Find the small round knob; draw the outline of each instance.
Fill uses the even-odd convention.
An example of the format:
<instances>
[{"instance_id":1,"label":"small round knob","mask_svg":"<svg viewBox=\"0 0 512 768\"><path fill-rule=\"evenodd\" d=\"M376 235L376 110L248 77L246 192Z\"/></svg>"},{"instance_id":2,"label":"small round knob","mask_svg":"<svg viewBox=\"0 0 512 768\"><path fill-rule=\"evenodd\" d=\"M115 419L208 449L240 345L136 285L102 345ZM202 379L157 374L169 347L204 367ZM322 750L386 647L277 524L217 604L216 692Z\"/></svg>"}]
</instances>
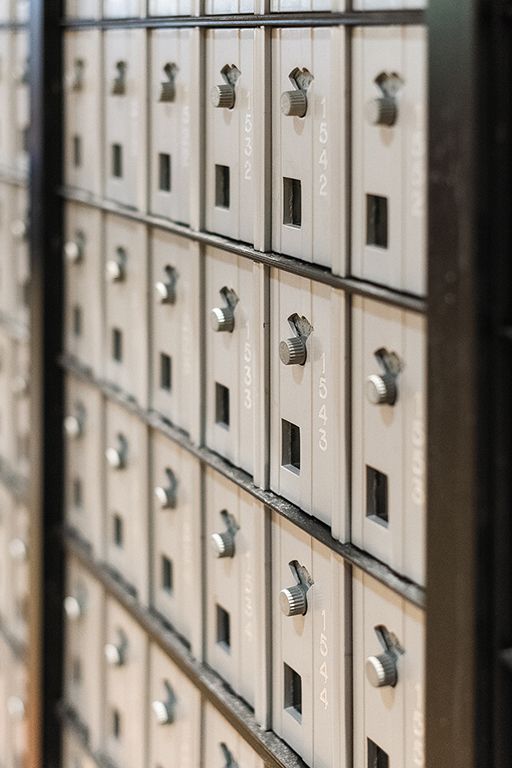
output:
<instances>
[{"instance_id":1,"label":"small round knob","mask_svg":"<svg viewBox=\"0 0 512 768\"><path fill-rule=\"evenodd\" d=\"M123 265L120 261L113 259L106 262L105 272L106 278L111 282L119 282L123 280L125 276L125 270Z\"/></svg>"},{"instance_id":2,"label":"small round knob","mask_svg":"<svg viewBox=\"0 0 512 768\"><path fill-rule=\"evenodd\" d=\"M168 704L164 702L159 700L154 700L151 705L156 719L159 725L163 725L167 724L172 723L173 718Z\"/></svg>"},{"instance_id":3,"label":"small round knob","mask_svg":"<svg viewBox=\"0 0 512 768\"><path fill-rule=\"evenodd\" d=\"M176 299L174 285L168 282L160 281L155 283L155 290L160 304L173 304Z\"/></svg>"},{"instance_id":4,"label":"small round knob","mask_svg":"<svg viewBox=\"0 0 512 768\"><path fill-rule=\"evenodd\" d=\"M307 354L306 345L303 339L299 337L293 337L282 341L281 340L279 347L279 354L281 362L285 365L302 365L305 363Z\"/></svg>"},{"instance_id":5,"label":"small round knob","mask_svg":"<svg viewBox=\"0 0 512 768\"><path fill-rule=\"evenodd\" d=\"M366 395L369 402L376 405L380 405L385 404L392 405L396 402L397 390L395 378L392 374L370 374L366 380Z\"/></svg>"},{"instance_id":6,"label":"small round knob","mask_svg":"<svg viewBox=\"0 0 512 768\"><path fill-rule=\"evenodd\" d=\"M11 558L16 561L22 561L26 560L28 551L26 543L20 538L14 538L9 542L8 549Z\"/></svg>"},{"instance_id":7,"label":"small round knob","mask_svg":"<svg viewBox=\"0 0 512 768\"><path fill-rule=\"evenodd\" d=\"M229 531L211 534L210 541L213 553L218 558L232 558L235 553L235 539L233 534Z\"/></svg>"},{"instance_id":8,"label":"small round knob","mask_svg":"<svg viewBox=\"0 0 512 768\"><path fill-rule=\"evenodd\" d=\"M282 589L280 592L279 599L281 610L285 616L305 615L307 611L307 599L305 589L299 585L294 585L294 586Z\"/></svg>"},{"instance_id":9,"label":"small round knob","mask_svg":"<svg viewBox=\"0 0 512 768\"><path fill-rule=\"evenodd\" d=\"M25 704L21 697L15 696L10 696L7 700L6 706L9 715L11 719L20 721L24 719L26 711Z\"/></svg>"},{"instance_id":10,"label":"small round knob","mask_svg":"<svg viewBox=\"0 0 512 768\"><path fill-rule=\"evenodd\" d=\"M26 377L20 375L15 377L12 381L11 386L11 390L14 395L19 396L27 394L29 385Z\"/></svg>"},{"instance_id":11,"label":"small round knob","mask_svg":"<svg viewBox=\"0 0 512 768\"><path fill-rule=\"evenodd\" d=\"M69 595L65 597L63 605L64 605L64 610L67 617L70 621L75 621L81 617L82 613L82 607L80 601L74 596Z\"/></svg>"},{"instance_id":12,"label":"small round knob","mask_svg":"<svg viewBox=\"0 0 512 768\"><path fill-rule=\"evenodd\" d=\"M70 263L77 263L81 261L83 256L83 250L82 246L78 243L74 241L69 241L65 243L63 250L65 257Z\"/></svg>"},{"instance_id":13,"label":"small round knob","mask_svg":"<svg viewBox=\"0 0 512 768\"><path fill-rule=\"evenodd\" d=\"M154 494L158 501L162 509L175 508L175 497L174 493L172 489L161 486L157 486L154 490Z\"/></svg>"},{"instance_id":14,"label":"small round knob","mask_svg":"<svg viewBox=\"0 0 512 768\"><path fill-rule=\"evenodd\" d=\"M369 122L373 125L380 125L391 126L395 124L397 117L397 107L396 100L391 97L385 96L370 100L366 107L366 115Z\"/></svg>"},{"instance_id":15,"label":"small round knob","mask_svg":"<svg viewBox=\"0 0 512 768\"><path fill-rule=\"evenodd\" d=\"M232 332L234 328L234 311L229 307L218 308L218 307L211 310L210 315L211 328L216 332Z\"/></svg>"},{"instance_id":16,"label":"small round knob","mask_svg":"<svg viewBox=\"0 0 512 768\"><path fill-rule=\"evenodd\" d=\"M110 666L119 666L123 665L124 661L124 655L123 651L121 647L113 643L107 643L104 647L104 652L105 658L107 662Z\"/></svg>"},{"instance_id":17,"label":"small round knob","mask_svg":"<svg viewBox=\"0 0 512 768\"><path fill-rule=\"evenodd\" d=\"M305 116L307 111L307 97L304 91L300 90L292 90L281 93L280 106L282 114L286 116L292 116L301 118Z\"/></svg>"},{"instance_id":18,"label":"small round knob","mask_svg":"<svg viewBox=\"0 0 512 768\"><path fill-rule=\"evenodd\" d=\"M369 682L375 688L389 686L394 687L397 682L397 671L396 660L392 653L385 652L377 656L368 656L366 663L366 675Z\"/></svg>"},{"instance_id":19,"label":"small round knob","mask_svg":"<svg viewBox=\"0 0 512 768\"><path fill-rule=\"evenodd\" d=\"M233 85L226 83L214 86L210 89L210 99L213 106L217 108L232 109L235 104L235 89Z\"/></svg>"},{"instance_id":20,"label":"small round knob","mask_svg":"<svg viewBox=\"0 0 512 768\"><path fill-rule=\"evenodd\" d=\"M20 219L12 222L11 227L11 232L14 238L20 240L24 239L27 235L28 229L27 224L24 220Z\"/></svg>"},{"instance_id":21,"label":"small round knob","mask_svg":"<svg viewBox=\"0 0 512 768\"><path fill-rule=\"evenodd\" d=\"M105 451L105 455L108 463L111 468L116 469L120 469L124 468L125 464L125 460L122 452L118 449L110 447Z\"/></svg>"},{"instance_id":22,"label":"small round knob","mask_svg":"<svg viewBox=\"0 0 512 768\"><path fill-rule=\"evenodd\" d=\"M82 434L82 423L80 419L76 416L71 415L64 418L64 430L66 435L70 438L74 439L79 438Z\"/></svg>"}]
</instances>

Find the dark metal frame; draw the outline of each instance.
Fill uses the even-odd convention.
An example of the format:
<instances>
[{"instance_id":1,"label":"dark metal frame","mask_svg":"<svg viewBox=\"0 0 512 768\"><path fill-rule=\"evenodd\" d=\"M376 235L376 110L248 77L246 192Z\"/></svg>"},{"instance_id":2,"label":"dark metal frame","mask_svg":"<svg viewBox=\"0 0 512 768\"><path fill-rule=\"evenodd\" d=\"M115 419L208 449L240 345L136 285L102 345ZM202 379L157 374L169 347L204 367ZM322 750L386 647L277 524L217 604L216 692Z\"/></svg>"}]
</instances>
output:
<instances>
[{"instance_id":1,"label":"dark metal frame","mask_svg":"<svg viewBox=\"0 0 512 768\"><path fill-rule=\"evenodd\" d=\"M32 0L31 20L32 166L30 183L32 274L32 471L30 495L32 518L32 610L29 660L34 681L29 703L32 768L59 766L60 748L57 706L61 693L63 558L55 535L62 522L62 438L63 370L60 366L62 317L61 210L63 197L80 201L80 195L61 188L61 35L63 26L276 26L428 23L430 38L429 301L382 289L345 278L272 254L259 254L248 247L246 256L318 279L351 292L360 292L414 311L427 312L429 329L428 466L428 551L426 737L427 768L477 768L509 766L512 754L510 719L512 700L512 570L510 554L511 522L512 405L509 394L511 375L511 199L512 54L510 48L510 10L504 0L432 0L427 15L420 11L362 14L289 15L62 22L60 2ZM102 581L176 660L187 658L172 652L173 641L105 570L96 565L68 536L66 544ZM262 741L251 736L249 722L240 711L238 723L262 755ZM414 584L406 599L422 605L423 593ZM207 449L195 449L206 463L219 462ZM202 691L221 707L221 696L210 691L213 681ZM283 512L304 525L292 504ZM152 414L145 415L148 425L164 428ZM215 237L201 233L196 239L213 244ZM298 765L286 755L278 765ZM404 581L392 588L404 594ZM280 512L278 497L269 504ZM316 538L328 538L319 526ZM238 472L223 464L220 471ZM348 549L340 554L351 560Z\"/></svg>"},{"instance_id":2,"label":"dark metal frame","mask_svg":"<svg viewBox=\"0 0 512 768\"><path fill-rule=\"evenodd\" d=\"M61 737L56 707L62 692L63 621L62 616L63 576L63 556L57 533L62 520L63 437L62 432L63 400L63 376L57 360L62 348L63 273L62 264L62 205L58 190L62 177L62 98L61 94L62 64L60 21L62 9L60 0L32 0L30 11L30 125L29 233L31 276L31 311L30 334L31 356L31 472L29 498L30 504L30 612L28 717L29 721L29 765L33 768L60 768Z\"/></svg>"}]
</instances>

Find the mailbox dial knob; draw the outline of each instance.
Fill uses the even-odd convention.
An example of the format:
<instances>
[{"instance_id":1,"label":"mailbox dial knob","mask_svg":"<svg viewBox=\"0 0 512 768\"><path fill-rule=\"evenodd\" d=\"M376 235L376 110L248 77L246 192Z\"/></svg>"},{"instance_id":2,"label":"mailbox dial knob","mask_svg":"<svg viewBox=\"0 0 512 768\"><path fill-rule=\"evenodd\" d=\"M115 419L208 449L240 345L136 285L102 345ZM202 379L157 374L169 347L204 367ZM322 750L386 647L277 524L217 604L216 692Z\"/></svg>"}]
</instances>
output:
<instances>
[{"instance_id":1,"label":"mailbox dial knob","mask_svg":"<svg viewBox=\"0 0 512 768\"><path fill-rule=\"evenodd\" d=\"M65 597L64 602L64 610L66 615L68 619L74 621L80 618L82 614L82 607L80 601L74 596L69 595Z\"/></svg>"},{"instance_id":2,"label":"mailbox dial knob","mask_svg":"<svg viewBox=\"0 0 512 768\"><path fill-rule=\"evenodd\" d=\"M71 263L76 263L80 262L83 256L83 250L82 246L78 243L74 241L67 241L64 246L64 254L67 260Z\"/></svg>"},{"instance_id":3,"label":"mailbox dial knob","mask_svg":"<svg viewBox=\"0 0 512 768\"><path fill-rule=\"evenodd\" d=\"M125 464L125 460L122 452L118 449L110 447L105 451L105 455L108 463L111 468L116 469L120 469L124 468Z\"/></svg>"},{"instance_id":4,"label":"mailbox dial knob","mask_svg":"<svg viewBox=\"0 0 512 768\"><path fill-rule=\"evenodd\" d=\"M159 700L154 700L151 705L158 724L163 725L167 724L172 723L173 718L168 704L164 702Z\"/></svg>"},{"instance_id":5,"label":"mailbox dial knob","mask_svg":"<svg viewBox=\"0 0 512 768\"><path fill-rule=\"evenodd\" d=\"M171 304L175 303L176 297L174 285L170 283L162 281L155 282L155 290L160 304Z\"/></svg>"},{"instance_id":6,"label":"mailbox dial knob","mask_svg":"<svg viewBox=\"0 0 512 768\"><path fill-rule=\"evenodd\" d=\"M386 651L378 656L368 656L366 663L366 675L369 682L372 686L378 688L388 686L394 687L397 682L397 666L395 657L390 651Z\"/></svg>"},{"instance_id":7,"label":"mailbox dial knob","mask_svg":"<svg viewBox=\"0 0 512 768\"><path fill-rule=\"evenodd\" d=\"M28 228L27 224L24 220L20 219L12 222L11 227L11 233L15 239L22 240L26 238L28 232Z\"/></svg>"},{"instance_id":8,"label":"mailbox dial knob","mask_svg":"<svg viewBox=\"0 0 512 768\"><path fill-rule=\"evenodd\" d=\"M7 710L9 715L11 719L20 721L24 719L26 710L24 701L20 697L16 696L10 696L7 701Z\"/></svg>"},{"instance_id":9,"label":"mailbox dial knob","mask_svg":"<svg viewBox=\"0 0 512 768\"><path fill-rule=\"evenodd\" d=\"M377 405L387 404L392 405L396 402L397 390L395 378L392 374L370 374L366 380L366 396L370 403Z\"/></svg>"},{"instance_id":10,"label":"mailbox dial knob","mask_svg":"<svg viewBox=\"0 0 512 768\"><path fill-rule=\"evenodd\" d=\"M154 490L154 494L158 501L162 509L167 509L175 507L175 498L172 489L161 486L157 486Z\"/></svg>"},{"instance_id":11,"label":"mailbox dial knob","mask_svg":"<svg viewBox=\"0 0 512 768\"><path fill-rule=\"evenodd\" d=\"M69 438L79 438L82 434L83 426L81 420L77 416L71 415L64 418L64 430L66 434Z\"/></svg>"},{"instance_id":12,"label":"mailbox dial knob","mask_svg":"<svg viewBox=\"0 0 512 768\"><path fill-rule=\"evenodd\" d=\"M307 611L307 599L305 589L299 585L295 585L290 587L282 589L280 592L279 599L281 610L285 616L305 615Z\"/></svg>"},{"instance_id":13,"label":"mailbox dial knob","mask_svg":"<svg viewBox=\"0 0 512 768\"><path fill-rule=\"evenodd\" d=\"M224 83L212 87L210 91L210 99L213 106L217 108L232 109L235 104L235 90L234 86L228 83Z\"/></svg>"},{"instance_id":14,"label":"mailbox dial knob","mask_svg":"<svg viewBox=\"0 0 512 768\"><path fill-rule=\"evenodd\" d=\"M229 307L218 307L211 310L210 319L212 329L217 332L232 332L234 328L234 311Z\"/></svg>"},{"instance_id":15,"label":"mailbox dial knob","mask_svg":"<svg viewBox=\"0 0 512 768\"><path fill-rule=\"evenodd\" d=\"M119 261L114 259L110 259L106 264L105 272L107 280L111 282L121 282L125 277L125 270L123 264Z\"/></svg>"},{"instance_id":16,"label":"mailbox dial knob","mask_svg":"<svg viewBox=\"0 0 512 768\"><path fill-rule=\"evenodd\" d=\"M281 93L280 106L282 114L286 116L292 116L301 118L305 116L307 111L307 97L304 91L300 90L292 90Z\"/></svg>"},{"instance_id":17,"label":"mailbox dial knob","mask_svg":"<svg viewBox=\"0 0 512 768\"><path fill-rule=\"evenodd\" d=\"M293 337L281 341L279 347L279 354L281 362L285 365L302 365L305 363L307 354L306 345L303 339L299 337Z\"/></svg>"},{"instance_id":18,"label":"mailbox dial knob","mask_svg":"<svg viewBox=\"0 0 512 768\"><path fill-rule=\"evenodd\" d=\"M396 100L392 97L385 96L373 99L366 105L366 113L368 121L373 125L391 126L395 124L397 117L397 105Z\"/></svg>"},{"instance_id":19,"label":"mailbox dial knob","mask_svg":"<svg viewBox=\"0 0 512 768\"><path fill-rule=\"evenodd\" d=\"M13 394L19 396L24 395L28 393L28 380L26 377L19 375L14 378L11 385L11 390Z\"/></svg>"},{"instance_id":20,"label":"mailbox dial knob","mask_svg":"<svg viewBox=\"0 0 512 768\"><path fill-rule=\"evenodd\" d=\"M13 538L9 543L8 548L10 556L13 560L18 561L22 561L26 560L27 556L27 546L25 542L20 538Z\"/></svg>"},{"instance_id":21,"label":"mailbox dial knob","mask_svg":"<svg viewBox=\"0 0 512 768\"><path fill-rule=\"evenodd\" d=\"M220 533L213 533L210 538L211 547L214 553L217 558L232 558L235 553L235 536L229 531L225 531Z\"/></svg>"},{"instance_id":22,"label":"mailbox dial knob","mask_svg":"<svg viewBox=\"0 0 512 768\"><path fill-rule=\"evenodd\" d=\"M104 647L104 652L105 658L107 662L110 666L122 666L124 663L124 654L123 649L119 646L113 643L107 643Z\"/></svg>"}]
</instances>

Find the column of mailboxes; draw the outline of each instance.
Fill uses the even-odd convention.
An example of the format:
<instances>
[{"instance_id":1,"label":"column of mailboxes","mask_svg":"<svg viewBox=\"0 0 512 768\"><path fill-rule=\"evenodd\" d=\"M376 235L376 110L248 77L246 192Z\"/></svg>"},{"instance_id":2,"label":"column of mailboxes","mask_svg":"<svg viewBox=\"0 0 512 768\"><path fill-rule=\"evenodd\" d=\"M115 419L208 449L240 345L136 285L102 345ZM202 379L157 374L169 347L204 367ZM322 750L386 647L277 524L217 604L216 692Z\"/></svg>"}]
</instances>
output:
<instances>
[{"instance_id":1,"label":"column of mailboxes","mask_svg":"<svg viewBox=\"0 0 512 768\"><path fill-rule=\"evenodd\" d=\"M202 229L404 292L422 294L425 287L425 31L420 27L233 29L84 29L65 33L66 184L81 191L84 202L68 202L66 209L66 351L95 377L118 389L127 402L106 396L87 377L67 376L67 525L141 603L148 606L251 707L261 728L271 728L311 766L423 766L423 612L343 559L139 417L140 409L160 415L196 444L202 444L329 527L335 540L351 541L404 577L424 585L425 465L424 403L425 327L420 315L316 282L187 237L185 228ZM194 686L73 556L67 559L66 700L91 746L120 767L263 764L213 706L202 703ZM66 768L91 765L70 730L65 736ZM206 12L254 11L253 2L206 2ZM152 13L190 13L189 4L150 0ZM280 1L272 10L325 9L329 3ZM107 16L137 14L140 4L106 2ZM266 197L263 183L271 127L272 195ZM70 14L94 15L97 3L74 3ZM158 226L157 217L181 224L180 235ZM102 198L114 204L106 212L93 202ZM360 9L383 7L383 3L367 0ZM344 219L351 198L350 223Z\"/></svg>"},{"instance_id":2,"label":"column of mailboxes","mask_svg":"<svg viewBox=\"0 0 512 768\"><path fill-rule=\"evenodd\" d=\"M28 167L27 144L29 98L28 93L28 32L23 27L28 15L28 2L4 2L0 4L0 77L0 461L4 476L16 477L19 488L29 477L29 382L28 301L29 265L27 244L28 224L28 201L26 178ZM5 768L23 764L26 752L26 730L25 713L27 689L27 671L25 663L28 638L28 560L30 552L28 511L20 495L6 485L0 485L0 765ZM17 22L10 30L7 24Z\"/></svg>"}]
</instances>

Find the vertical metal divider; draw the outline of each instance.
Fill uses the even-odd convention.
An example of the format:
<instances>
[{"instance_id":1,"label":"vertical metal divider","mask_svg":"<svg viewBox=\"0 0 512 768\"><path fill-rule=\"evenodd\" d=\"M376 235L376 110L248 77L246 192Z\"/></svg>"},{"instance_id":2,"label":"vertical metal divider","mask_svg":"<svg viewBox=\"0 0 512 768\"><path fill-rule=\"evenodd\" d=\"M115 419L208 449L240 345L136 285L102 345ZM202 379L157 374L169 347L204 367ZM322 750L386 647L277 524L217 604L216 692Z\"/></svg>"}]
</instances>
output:
<instances>
[{"instance_id":1,"label":"vertical metal divider","mask_svg":"<svg viewBox=\"0 0 512 768\"><path fill-rule=\"evenodd\" d=\"M63 274L61 254L62 224L62 206L58 191L62 177L62 101L61 0L31 0L29 27L30 49L30 174L29 178L31 287L30 292L31 425L30 530L30 614L28 720L29 768L56 768L60 765L61 737L57 709L62 689L63 623L62 619L63 557L59 536L63 505L63 445L62 426L63 404L63 374L57 361L62 348Z\"/></svg>"},{"instance_id":2,"label":"vertical metal divider","mask_svg":"<svg viewBox=\"0 0 512 768\"><path fill-rule=\"evenodd\" d=\"M479 767L506 768L512 761L512 733L510 727L512 715L512 560L510 550L512 519L510 513L512 498L510 471L512 463L512 405L509 391L512 372L512 264L510 258L512 243L511 205L512 201L512 62L510 6L502 0L488 0L485 14L479 23L479 44L482 51L477 90L480 100L477 144L485 153L477 174L479 251L477 260L478 278L477 308L479 323L477 386L479 394L479 466L477 562L482 564L477 581L477 600L476 635L479 676L476 681L476 719L479 737L476 746L476 759Z\"/></svg>"},{"instance_id":3,"label":"vertical metal divider","mask_svg":"<svg viewBox=\"0 0 512 768\"><path fill-rule=\"evenodd\" d=\"M478 204L477 169L487 164L486 149L478 143L478 128L486 118L479 102L478 85L488 86L480 78L484 62L480 37L486 0L431 0L427 14L429 34L428 304L428 433L427 490L428 504L427 543L426 760L427 768L467 768L488 765L477 760L477 745L485 725L476 718L477 688L486 660L479 658L479 640L476 630L479 608L477 588L478 571L485 572L490 564L477 559L477 550L481 513L478 502L478 489L485 481L485 469L478 466L480 428L477 383L481 366L478 350L478 259L484 245L477 215ZM489 264L493 256L487 252Z\"/></svg>"}]
</instances>

